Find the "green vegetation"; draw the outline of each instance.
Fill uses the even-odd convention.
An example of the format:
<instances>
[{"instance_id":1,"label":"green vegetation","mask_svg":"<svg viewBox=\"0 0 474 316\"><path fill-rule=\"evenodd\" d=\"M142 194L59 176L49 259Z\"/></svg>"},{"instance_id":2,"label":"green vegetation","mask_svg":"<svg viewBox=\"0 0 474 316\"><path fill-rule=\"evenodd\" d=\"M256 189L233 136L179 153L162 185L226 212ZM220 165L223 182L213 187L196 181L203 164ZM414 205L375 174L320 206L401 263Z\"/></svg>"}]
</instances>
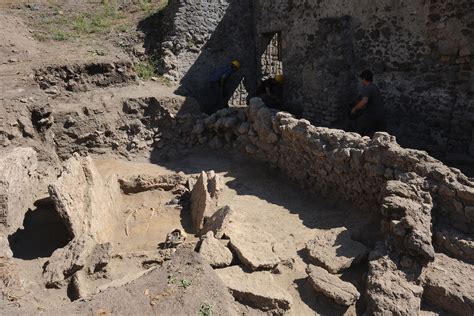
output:
<instances>
[{"instance_id":1,"label":"green vegetation","mask_svg":"<svg viewBox=\"0 0 474 316\"><path fill-rule=\"evenodd\" d=\"M167 5L168 1L164 0L157 1L151 0L136 0L128 7L120 7L117 0L102 0L99 4L80 7L79 11L66 7L56 6L51 8L51 12L41 12L37 14L43 14L39 20L40 22L34 25L35 31L32 35L40 41L52 40L59 41L71 40L84 37L87 37L114 32L125 32L129 30L134 29L138 21L162 9Z\"/></svg>"},{"instance_id":2,"label":"green vegetation","mask_svg":"<svg viewBox=\"0 0 474 316\"><path fill-rule=\"evenodd\" d=\"M147 60L149 61L141 61L135 64L135 70L138 76L143 80L148 80L155 76L156 72L156 61L152 60Z\"/></svg>"},{"instance_id":3,"label":"green vegetation","mask_svg":"<svg viewBox=\"0 0 474 316\"><path fill-rule=\"evenodd\" d=\"M211 305L207 303L202 303L198 313L199 316L212 316L212 305Z\"/></svg>"},{"instance_id":4,"label":"green vegetation","mask_svg":"<svg viewBox=\"0 0 474 316\"><path fill-rule=\"evenodd\" d=\"M168 278L168 285L174 284L176 282L176 278L172 275L169 275Z\"/></svg>"},{"instance_id":5,"label":"green vegetation","mask_svg":"<svg viewBox=\"0 0 474 316\"><path fill-rule=\"evenodd\" d=\"M180 286L185 289L187 289L187 287L189 287L192 283L191 281L184 279L183 278L180 282Z\"/></svg>"},{"instance_id":6,"label":"green vegetation","mask_svg":"<svg viewBox=\"0 0 474 316\"><path fill-rule=\"evenodd\" d=\"M56 31L54 31L51 36L52 39L56 41L64 41L69 39L70 35L69 33L64 32L60 30Z\"/></svg>"}]
</instances>

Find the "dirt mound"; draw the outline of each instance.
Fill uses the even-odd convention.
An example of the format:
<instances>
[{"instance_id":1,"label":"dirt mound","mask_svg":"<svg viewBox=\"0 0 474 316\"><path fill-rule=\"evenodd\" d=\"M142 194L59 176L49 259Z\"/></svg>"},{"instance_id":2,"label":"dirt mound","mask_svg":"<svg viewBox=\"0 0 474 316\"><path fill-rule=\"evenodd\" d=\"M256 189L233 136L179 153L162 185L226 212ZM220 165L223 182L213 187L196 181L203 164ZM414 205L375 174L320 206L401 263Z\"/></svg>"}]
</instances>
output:
<instances>
[{"instance_id":1,"label":"dirt mound","mask_svg":"<svg viewBox=\"0 0 474 316\"><path fill-rule=\"evenodd\" d=\"M31 37L27 27L20 18L5 14L0 13L0 64L7 63L13 63L38 52L37 42Z\"/></svg>"}]
</instances>

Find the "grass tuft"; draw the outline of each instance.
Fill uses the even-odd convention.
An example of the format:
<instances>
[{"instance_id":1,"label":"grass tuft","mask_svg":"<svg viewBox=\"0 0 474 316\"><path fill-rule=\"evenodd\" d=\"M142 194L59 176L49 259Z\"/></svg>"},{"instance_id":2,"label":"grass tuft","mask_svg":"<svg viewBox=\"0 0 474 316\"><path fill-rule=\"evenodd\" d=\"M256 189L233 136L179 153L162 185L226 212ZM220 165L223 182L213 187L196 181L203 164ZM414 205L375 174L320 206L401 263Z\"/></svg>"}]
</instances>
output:
<instances>
[{"instance_id":1,"label":"grass tuft","mask_svg":"<svg viewBox=\"0 0 474 316\"><path fill-rule=\"evenodd\" d=\"M156 72L156 62L152 60L147 60L149 61L141 61L135 64L135 70L138 76L143 80L148 80L155 76Z\"/></svg>"},{"instance_id":2,"label":"grass tuft","mask_svg":"<svg viewBox=\"0 0 474 316\"><path fill-rule=\"evenodd\" d=\"M213 314L212 309L212 305L211 305L207 303L202 303L198 313L199 316L212 316Z\"/></svg>"}]
</instances>

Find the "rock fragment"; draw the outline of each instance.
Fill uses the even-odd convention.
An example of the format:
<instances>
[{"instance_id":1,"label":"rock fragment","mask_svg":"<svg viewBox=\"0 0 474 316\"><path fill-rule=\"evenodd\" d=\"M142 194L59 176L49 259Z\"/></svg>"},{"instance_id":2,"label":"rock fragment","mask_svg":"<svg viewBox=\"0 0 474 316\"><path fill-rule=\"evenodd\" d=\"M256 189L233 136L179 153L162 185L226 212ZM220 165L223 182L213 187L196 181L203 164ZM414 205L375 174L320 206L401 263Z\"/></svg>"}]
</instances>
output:
<instances>
[{"instance_id":1,"label":"rock fragment","mask_svg":"<svg viewBox=\"0 0 474 316\"><path fill-rule=\"evenodd\" d=\"M436 254L436 259L423 270L422 281L424 288L424 294L423 298L429 303L446 311L451 314L460 315L474 315L474 266L449 257L443 254Z\"/></svg>"},{"instance_id":2,"label":"rock fragment","mask_svg":"<svg viewBox=\"0 0 474 316\"><path fill-rule=\"evenodd\" d=\"M350 233L345 227L341 227L325 231L320 230L316 233L315 238L307 243L306 249L311 260L323 267L328 271L334 274L340 273L349 268L354 263L358 263L367 255L368 251L367 247L360 243L351 239Z\"/></svg>"},{"instance_id":3,"label":"rock fragment","mask_svg":"<svg viewBox=\"0 0 474 316\"><path fill-rule=\"evenodd\" d=\"M270 272L260 272L246 273L238 266L234 266L232 267L216 270L216 272L225 285L229 288L236 300L242 303L264 311L277 310L285 311L290 309L292 304L292 296L276 284Z\"/></svg>"},{"instance_id":4,"label":"rock fragment","mask_svg":"<svg viewBox=\"0 0 474 316\"><path fill-rule=\"evenodd\" d=\"M408 280L406 275L401 271L398 270L396 265L389 256L381 254L378 258L375 258L369 262L369 270L367 280L367 289L368 313L372 315L416 315L420 312L421 299L423 292L423 288Z\"/></svg>"},{"instance_id":5,"label":"rock fragment","mask_svg":"<svg viewBox=\"0 0 474 316\"><path fill-rule=\"evenodd\" d=\"M215 211L216 207L216 203L212 199L208 190L208 177L205 172L201 172L201 174L198 179L192 190L191 195L191 210L193 229L198 233L203 227L204 221L206 217L211 217Z\"/></svg>"},{"instance_id":6,"label":"rock fragment","mask_svg":"<svg viewBox=\"0 0 474 316\"><path fill-rule=\"evenodd\" d=\"M203 228L200 232L200 234L205 234L210 231L212 231L216 238L222 238L224 234L227 230L231 223L232 223L236 220L238 215L235 210L228 206L224 206L216 211L205 223Z\"/></svg>"},{"instance_id":7,"label":"rock fragment","mask_svg":"<svg viewBox=\"0 0 474 316\"><path fill-rule=\"evenodd\" d=\"M208 263L214 268L221 268L229 266L233 260L233 256L230 250L225 246L217 239L214 236L213 232L211 230L203 237L199 252Z\"/></svg>"},{"instance_id":8,"label":"rock fragment","mask_svg":"<svg viewBox=\"0 0 474 316\"><path fill-rule=\"evenodd\" d=\"M388 181L384 188L384 197L382 203L382 215L386 218L385 221L392 221L392 225L388 225L388 231L392 236L392 238L399 241L397 245L410 255L423 258L423 261L428 262L434 260L434 249L432 245L432 218L431 213L433 206L431 195L420 188L422 179L414 174L406 174L406 181Z\"/></svg>"},{"instance_id":9,"label":"rock fragment","mask_svg":"<svg viewBox=\"0 0 474 316\"><path fill-rule=\"evenodd\" d=\"M230 239L230 246L237 254L242 263L252 270L273 269L280 261L277 255L273 252L273 248L276 241L271 234L254 225L245 223L235 222L230 225L224 235Z\"/></svg>"},{"instance_id":10,"label":"rock fragment","mask_svg":"<svg viewBox=\"0 0 474 316\"><path fill-rule=\"evenodd\" d=\"M335 301L337 304L345 306L351 306L359 299L360 295L355 286L350 283L342 281L340 278L328 272L324 269L313 265L308 266L306 271L309 277L309 281L314 289L329 298Z\"/></svg>"},{"instance_id":11,"label":"rock fragment","mask_svg":"<svg viewBox=\"0 0 474 316\"><path fill-rule=\"evenodd\" d=\"M97 272L102 271L108 264L111 254L113 248L111 242L101 244L97 244L93 249L88 259L87 267L87 271L89 274L93 274Z\"/></svg>"},{"instance_id":12,"label":"rock fragment","mask_svg":"<svg viewBox=\"0 0 474 316\"><path fill-rule=\"evenodd\" d=\"M245 223L239 216L237 212L228 206L225 206L217 211L207 221L201 233L213 232L217 238L224 238L230 240L229 247L235 251L238 257L244 265L253 270L268 269L274 268L280 261L278 257L273 250L276 241L271 234L252 224Z\"/></svg>"},{"instance_id":13,"label":"rock fragment","mask_svg":"<svg viewBox=\"0 0 474 316\"><path fill-rule=\"evenodd\" d=\"M64 284L64 280L71 276L78 271L84 268L87 264L89 256L93 250L96 243L92 239L87 236L81 236L71 241L67 246L56 250L46 264L44 268L43 275L46 279L46 286L52 288L61 288Z\"/></svg>"}]
</instances>

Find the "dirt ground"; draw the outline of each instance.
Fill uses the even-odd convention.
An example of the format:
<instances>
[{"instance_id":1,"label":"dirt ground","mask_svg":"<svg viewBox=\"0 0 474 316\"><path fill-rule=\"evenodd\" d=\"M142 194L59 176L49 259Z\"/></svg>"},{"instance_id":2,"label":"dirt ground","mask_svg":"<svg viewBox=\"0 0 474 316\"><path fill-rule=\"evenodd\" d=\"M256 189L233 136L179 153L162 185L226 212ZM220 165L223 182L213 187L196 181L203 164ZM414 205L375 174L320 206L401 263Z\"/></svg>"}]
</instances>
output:
<instances>
[{"instance_id":1,"label":"dirt ground","mask_svg":"<svg viewBox=\"0 0 474 316\"><path fill-rule=\"evenodd\" d=\"M117 160L96 160L97 167L103 176L117 174L121 177L142 175L157 176L183 171L187 176L203 171L214 170L224 178L225 186L219 197L220 205L228 205L237 210L250 222L274 236L278 242L275 246L275 251L282 261L291 263L291 268L283 267L281 272L275 275L276 283L290 293L295 301L290 315L335 314L343 314L344 310L338 310L334 304L322 296L316 294L306 281L307 276L305 269L307 264L304 249L306 242L314 237L318 229L330 229L338 227L346 227L356 235L365 232L366 242L370 243L370 233L376 231L365 215L347 205L326 201L315 196L309 196L281 179L276 172L267 166L249 160L245 157L222 152L207 152L198 152L162 165L158 165L145 162L132 162ZM158 244L165 240L167 233L178 227L188 231L188 242L196 242L189 225L190 216L189 211L169 204L174 197L170 193L159 191L149 191L126 196L120 211L124 225L117 227L112 240L114 247L114 254L108 265L109 278L114 280L138 273L143 270L141 254L156 251ZM17 258L14 261L21 278L30 282L25 288L37 305L48 309L57 304L66 307L69 300L64 290L46 289L42 288L42 267L50 254L46 253L39 253L20 259L24 247L18 246L19 252L13 252ZM237 307L252 314L259 313L237 303ZM346 279L363 284L352 276L347 274ZM97 280L97 286L103 285L103 281ZM44 212L48 209L40 209L33 212ZM134 210L134 215L130 216L130 210ZM129 227L126 234L125 222ZM366 270L363 264L359 269Z\"/></svg>"}]
</instances>

